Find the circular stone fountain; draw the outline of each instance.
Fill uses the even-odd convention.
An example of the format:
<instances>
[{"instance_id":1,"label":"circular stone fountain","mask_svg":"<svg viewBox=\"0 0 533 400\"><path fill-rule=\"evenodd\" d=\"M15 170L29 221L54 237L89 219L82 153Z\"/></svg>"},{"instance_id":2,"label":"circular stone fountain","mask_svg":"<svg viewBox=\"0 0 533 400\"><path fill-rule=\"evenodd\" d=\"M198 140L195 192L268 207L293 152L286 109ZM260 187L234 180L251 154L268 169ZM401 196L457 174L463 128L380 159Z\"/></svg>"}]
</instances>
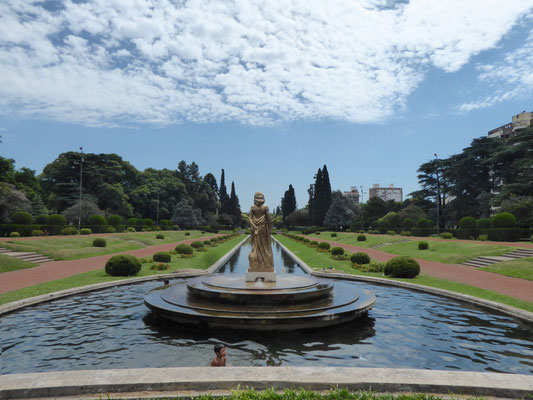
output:
<instances>
[{"instance_id":1,"label":"circular stone fountain","mask_svg":"<svg viewBox=\"0 0 533 400\"><path fill-rule=\"evenodd\" d=\"M306 277L275 274L271 240L271 223L268 208L264 203L264 195L257 191L249 214L251 250L248 257L249 261L248 270L244 276L231 277L215 275L190 280L152 291L144 299L145 303L156 315L181 323L197 325L220 329L236 329L270 331L278 331L324 327L347 322L367 313L375 303L375 297L370 291L363 289L358 291L347 285Z\"/></svg>"},{"instance_id":2,"label":"circular stone fountain","mask_svg":"<svg viewBox=\"0 0 533 400\"><path fill-rule=\"evenodd\" d=\"M346 322L366 314L375 303L375 296L366 289L354 290L353 286L306 277L277 274L276 282L246 282L243 276L214 275L192 279L152 290L145 296L144 301L155 315L181 323L190 324L219 329L238 329L268 331L277 331L316 328L334 325Z\"/></svg>"}]
</instances>

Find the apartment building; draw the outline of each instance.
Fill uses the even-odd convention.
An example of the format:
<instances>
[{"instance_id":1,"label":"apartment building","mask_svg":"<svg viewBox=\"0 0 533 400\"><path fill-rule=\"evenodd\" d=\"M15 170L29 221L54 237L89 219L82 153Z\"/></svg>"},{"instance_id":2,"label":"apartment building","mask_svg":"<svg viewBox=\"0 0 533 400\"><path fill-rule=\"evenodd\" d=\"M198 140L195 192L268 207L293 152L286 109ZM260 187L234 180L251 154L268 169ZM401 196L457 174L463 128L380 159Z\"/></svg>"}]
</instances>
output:
<instances>
[{"instance_id":1,"label":"apartment building","mask_svg":"<svg viewBox=\"0 0 533 400\"><path fill-rule=\"evenodd\" d=\"M394 187L394 184L391 184L387 187L382 187L378 184L374 184L369 190L369 198L378 197L385 201L393 200L397 202L403 202L403 192L402 188L398 188Z\"/></svg>"},{"instance_id":2,"label":"apartment building","mask_svg":"<svg viewBox=\"0 0 533 400\"><path fill-rule=\"evenodd\" d=\"M351 186L350 189L350 191L346 191L343 193L345 197L349 198L351 200L356 204L359 204L360 200L360 197L359 192L356 186Z\"/></svg>"},{"instance_id":3,"label":"apartment building","mask_svg":"<svg viewBox=\"0 0 533 400\"><path fill-rule=\"evenodd\" d=\"M489 131L487 137L494 138L508 139L518 134L522 130L530 126L533 126L533 112L528 112L525 111L513 116L511 122Z\"/></svg>"}]
</instances>

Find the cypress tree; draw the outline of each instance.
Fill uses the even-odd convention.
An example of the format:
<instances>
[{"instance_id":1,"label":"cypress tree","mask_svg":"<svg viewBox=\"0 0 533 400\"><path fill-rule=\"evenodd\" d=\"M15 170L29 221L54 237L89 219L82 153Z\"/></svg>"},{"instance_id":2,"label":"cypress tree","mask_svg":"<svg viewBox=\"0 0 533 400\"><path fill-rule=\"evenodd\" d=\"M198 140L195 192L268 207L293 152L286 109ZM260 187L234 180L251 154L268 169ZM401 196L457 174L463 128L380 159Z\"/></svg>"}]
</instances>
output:
<instances>
[{"instance_id":1,"label":"cypress tree","mask_svg":"<svg viewBox=\"0 0 533 400\"><path fill-rule=\"evenodd\" d=\"M281 201L281 208L282 214L284 219L289 215L296 210L297 206L296 201L294 188L290 185L289 184L289 189L285 192L284 196Z\"/></svg>"},{"instance_id":2,"label":"cypress tree","mask_svg":"<svg viewBox=\"0 0 533 400\"><path fill-rule=\"evenodd\" d=\"M220 208L220 213L230 214L229 209L229 199L225 183L225 173L223 168L222 171L220 181L219 198L221 207Z\"/></svg>"},{"instance_id":3,"label":"cypress tree","mask_svg":"<svg viewBox=\"0 0 533 400\"><path fill-rule=\"evenodd\" d=\"M322 171L321 203L320 204L320 224L322 225L329 209L331 205L332 200L332 196L331 187L328 170L326 165L324 165Z\"/></svg>"},{"instance_id":4,"label":"cypress tree","mask_svg":"<svg viewBox=\"0 0 533 400\"><path fill-rule=\"evenodd\" d=\"M241 222L242 214L238 197L236 194L234 182L232 180L231 190L231 194L229 200L230 207L231 209L229 213L227 214L229 214L233 217L235 225L239 226Z\"/></svg>"},{"instance_id":5,"label":"cypress tree","mask_svg":"<svg viewBox=\"0 0 533 400\"><path fill-rule=\"evenodd\" d=\"M322 207L321 205L323 201L323 179L322 170L319 168L315 177L314 191L313 195L312 208L312 213L311 218L313 225L321 226L323 219L320 214Z\"/></svg>"}]
</instances>

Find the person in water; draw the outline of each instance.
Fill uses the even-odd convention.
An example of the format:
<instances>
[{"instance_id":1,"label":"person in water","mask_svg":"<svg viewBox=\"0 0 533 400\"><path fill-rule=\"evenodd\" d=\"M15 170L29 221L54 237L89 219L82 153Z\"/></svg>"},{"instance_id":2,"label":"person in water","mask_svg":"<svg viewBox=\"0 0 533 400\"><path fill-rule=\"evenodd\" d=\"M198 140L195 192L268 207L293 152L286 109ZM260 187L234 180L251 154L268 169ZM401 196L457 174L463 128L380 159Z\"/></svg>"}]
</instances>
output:
<instances>
[{"instance_id":1,"label":"person in water","mask_svg":"<svg viewBox=\"0 0 533 400\"><path fill-rule=\"evenodd\" d=\"M214 351L216 355L214 359L212 360L210 365L214 367L221 367L226 366L226 348L223 344L217 343L214 347Z\"/></svg>"}]
</instances>

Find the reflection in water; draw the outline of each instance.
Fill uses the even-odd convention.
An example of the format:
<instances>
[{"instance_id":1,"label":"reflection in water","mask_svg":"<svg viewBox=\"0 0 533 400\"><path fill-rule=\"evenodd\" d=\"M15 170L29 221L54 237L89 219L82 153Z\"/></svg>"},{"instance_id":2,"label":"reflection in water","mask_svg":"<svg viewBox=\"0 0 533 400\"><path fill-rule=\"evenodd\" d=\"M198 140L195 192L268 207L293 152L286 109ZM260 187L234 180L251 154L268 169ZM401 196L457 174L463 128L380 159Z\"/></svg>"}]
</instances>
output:
<instances>
[{"instance_id":1,"label":"reflection in water","mask_svg":"<svg viewBox=\"0 0 533 400\"><path fill-rule=\"evenodd\" d=\"M501 314L496 314L450 299L404 289L353 282L354 289L364 286L375 293L377 301L368 317L335 327L311 331L263 334L227 331L206 332L196 328L186 327L163 320L154 319L141 300L147 291L160 286L159 282L148 282L140 284L124 286L62 299L3 316L0 320L0 374L62 370L190 366L207 366L213 356L213 344L223 342L228 348L228 364L235 366L263 366L268 365L374 367L413 368L506 372L533 374L533 327ZM245 247L223 267L224 273L243 273L247 269L249 248ZM289 257L283 256L274 243L275 266L277 270L295 274L305 274Z\"/></svg>"}]
</instances>

